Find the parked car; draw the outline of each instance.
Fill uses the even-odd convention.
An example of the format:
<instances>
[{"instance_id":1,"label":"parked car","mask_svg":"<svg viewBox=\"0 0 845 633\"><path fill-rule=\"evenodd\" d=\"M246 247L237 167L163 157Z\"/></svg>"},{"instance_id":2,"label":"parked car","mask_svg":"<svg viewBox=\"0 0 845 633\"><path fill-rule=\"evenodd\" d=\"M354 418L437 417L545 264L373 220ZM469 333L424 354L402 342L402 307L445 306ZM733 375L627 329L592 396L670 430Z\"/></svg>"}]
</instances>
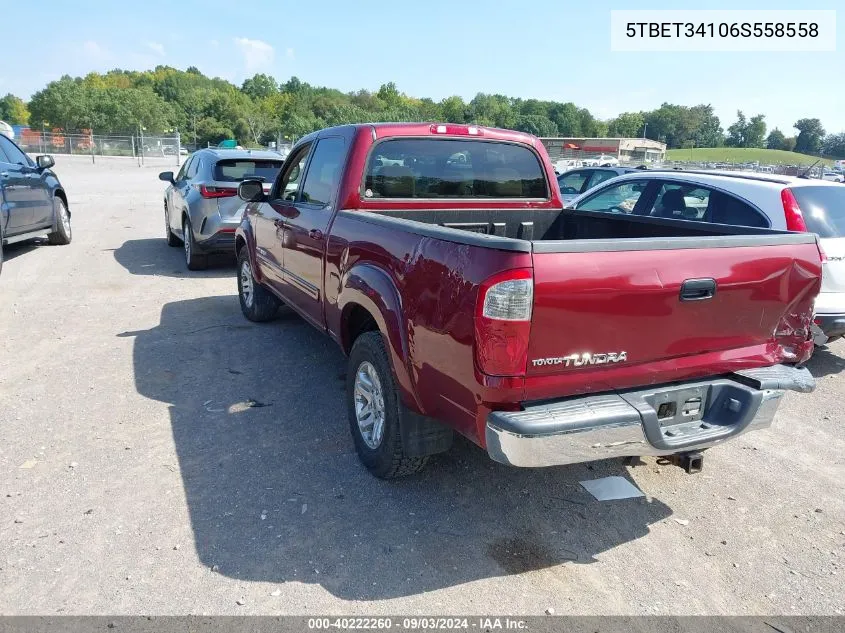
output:
<instances>
[{"instance_id":1,"label":"parked car","mask_svg":"<svg viewBox=\"0 0 845 633\"><path fill-rule=\"evenodd\" d=\"M8 244L46 235L50 244L65 245L71 243L72 233L67 195L58 178L52 170L55 162L51 155L39 155L34 161L10 139L4 135L0 135L0 272L3 264L3 247Z\"/></svg>"},{"instance_id":2,"label":"parked car","mask_svg":"<svg viewBox=\"0 0 845 633\"><path fill-rule=\"evenodd\" d=\"M841 183L845 180L845 176L841 173L834 171L828 170L824 170L822 173L821 178L826 181Z\"/></svg>"},{"instance_id":3,"label":"parked car","mask_svg":"<svg viewBox=\"0 0 845 633\"><path fill-rule=\"evenodd\" d=\"M593 167L581 168L567 171L557 176L563 202L567 204L583 193L597 186L603 182L617 176L637 171L637 168L607 166L609 167Z\"/></svg>"},{"instance_id":4,"label":"parked car","mask_svg":"<svg viewBox=\"0 0 845 633\"><path fill-rule=\"evenodd\" d=\"M821 291L815 303L815 324L818 329L816 343L830 342L845 335L845 187L824 180L769 174L750 174L739 172L671 172L649 171L629 174L605 183L598 189L589 191L569 204L574 208L596 212L625 213L646 216L687 220L696 222L738 225L792 231L807 231L818 235L825 255Z\"/></svg>"},{"instance_id":5,"label":"parked car","mask_svg":"<svg viewBox=\"0 0 845 633\"><path fill-rule=\"evenodd\" d=\"M347 355L346 398L350 429L359 458L374 475L388 478L419 471L430 455L447 449L455 430L485 448L492 460L516 466L547 466L635 455L669 455L692 473L701 467L701 451L747 431L769 426L784 390L812 391L813 377L799 366L813 353L809 325L821 275L821 258L816 235L577 210L564 210L548 154L536 138L516 132L453 124L362 124L325 129L298 140L269 193L261 181L243 180L238 193L247 203L236 237L238 298L245 317L253 321L272 320L282 302L334 339Z\"/></svg>"},{"instance_id":6,"label":"parked car","mask_svg":"<svg viewBox=\"0 0 845 633\"><path fill-rule=\"evenodd\" d=\"M232 252L235 231L241 219L241 202L237 195L238 184L245 179L260 180L269 188L284 162L276 153L261 151L220 149L203 149L191 155L176 175L171 171L160 172L159 178L170 184L164 195L165 237L168 245L176 247L183 244L187 268L191 270L200 270L207 266L209 253Z\"/></svg>"}]
</instances>

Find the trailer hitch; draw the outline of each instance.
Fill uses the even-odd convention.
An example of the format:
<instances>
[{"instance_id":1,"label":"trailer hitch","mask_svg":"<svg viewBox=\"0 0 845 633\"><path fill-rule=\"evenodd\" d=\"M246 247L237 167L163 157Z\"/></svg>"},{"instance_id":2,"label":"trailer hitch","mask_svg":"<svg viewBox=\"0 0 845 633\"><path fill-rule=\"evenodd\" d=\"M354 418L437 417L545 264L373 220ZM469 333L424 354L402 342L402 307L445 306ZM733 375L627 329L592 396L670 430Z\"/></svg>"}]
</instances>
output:
<instances>
[{"instance_id":1,"label":"trailer hitch","mask_svg":"<svg viewBox=\"0 0 845 633\"><path fill-rule=\"evenodd\" d=\"M670 463L680 467L688 474L693 474L700 473L703 468L703 454L700 452L686 452L673 455L669 457Z\"/></svg>"}]
</instances>

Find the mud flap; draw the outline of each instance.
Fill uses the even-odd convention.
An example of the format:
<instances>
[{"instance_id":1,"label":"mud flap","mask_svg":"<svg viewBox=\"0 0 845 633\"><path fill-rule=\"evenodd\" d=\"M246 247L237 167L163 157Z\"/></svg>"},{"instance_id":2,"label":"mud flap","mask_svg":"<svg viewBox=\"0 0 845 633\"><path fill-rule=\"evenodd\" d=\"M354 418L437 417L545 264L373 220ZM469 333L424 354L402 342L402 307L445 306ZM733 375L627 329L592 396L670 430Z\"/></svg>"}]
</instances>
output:
<instances>
[{"instance_id":1,"label":"mud flap","mask_svg":"<svg viewBox=\"0 0 845 633\"><path fill-rule=\"evenodd\" d=\"M453 439L453 430L447 426L433 419L411 411L405 405L401 403L401 420L400 429L404 454L409 457L418 457L445 452L451 447Z\"/></svg>"}]
</instances>

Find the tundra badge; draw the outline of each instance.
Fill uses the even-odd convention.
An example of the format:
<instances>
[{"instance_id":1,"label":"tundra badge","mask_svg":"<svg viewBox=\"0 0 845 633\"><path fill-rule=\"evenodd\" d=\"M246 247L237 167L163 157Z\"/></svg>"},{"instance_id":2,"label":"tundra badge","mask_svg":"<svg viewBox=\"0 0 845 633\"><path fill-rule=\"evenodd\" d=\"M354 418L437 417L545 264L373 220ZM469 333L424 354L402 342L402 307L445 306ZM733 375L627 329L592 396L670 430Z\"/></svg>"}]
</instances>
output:
<instances>
[{"instance_id":1,"label":"tundra badge","mask_svg":"<svg viewBox=\"0 0 845 633\"><path fill-rule=\"evenodd\" d=\"M613 352L593 354L589 353L573 354L563 357L552 357L532 360L533 366L559 365L563 363L566 368L570 366L579 367L627 361L627 351Z\"/></svg>"}]
</instances>

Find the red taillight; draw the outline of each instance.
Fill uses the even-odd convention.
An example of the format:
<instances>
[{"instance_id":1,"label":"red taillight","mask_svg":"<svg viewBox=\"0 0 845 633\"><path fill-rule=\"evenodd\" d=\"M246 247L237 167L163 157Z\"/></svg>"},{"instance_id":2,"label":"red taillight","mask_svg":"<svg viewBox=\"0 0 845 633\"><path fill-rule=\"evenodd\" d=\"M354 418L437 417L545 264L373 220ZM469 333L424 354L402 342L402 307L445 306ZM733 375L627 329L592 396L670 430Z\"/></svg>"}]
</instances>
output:
<instances>
[{"instance_id":1,"label":"red taillight","mask_svg":"<svg viewBox=\"0 0 845 633\"><path fill-rule=\"evenodd\" d=\"M444 124L435 124L430 126L431 133L436 134L458 135L467 136L483 136L483 130L477 126L468 125Z\"/></svg>"},{"instance_id":2,"label":"red taillight","mask_svg":"<svg viewBox=\"0 0 845 633\"><path fill-rule=\"evenodd\" d=\"M502 376L524 376L527 362L533 300L533 277L531 269L515 269L494 275L481 284L476 305L475 320L475 332L476 358L479 369L487 375Z\"/></svg>"},{"instance_id":3,"label":"red taillight","mask_svg":"<svg viewBox=\"0 0 845 633\"><path fill-rule=\"evenodd\" d=\"M233 188L208 186L204 185L200 185L197 187L202 198L214 198L233 197L237 195L237 189Z\"/></svg>"},{"instance_id":4,"label":"red taillight","mask_svg":"<svg viewBox=\"0 0 845 633\"><path fill-rule=\"evenodd\" d=\"M807 228L803 216L802 212L798 203L790 189L786 188L781 191L781 196L786 222L786 227L788 231L806 232Z\"/></svg>"}]
</instances>

